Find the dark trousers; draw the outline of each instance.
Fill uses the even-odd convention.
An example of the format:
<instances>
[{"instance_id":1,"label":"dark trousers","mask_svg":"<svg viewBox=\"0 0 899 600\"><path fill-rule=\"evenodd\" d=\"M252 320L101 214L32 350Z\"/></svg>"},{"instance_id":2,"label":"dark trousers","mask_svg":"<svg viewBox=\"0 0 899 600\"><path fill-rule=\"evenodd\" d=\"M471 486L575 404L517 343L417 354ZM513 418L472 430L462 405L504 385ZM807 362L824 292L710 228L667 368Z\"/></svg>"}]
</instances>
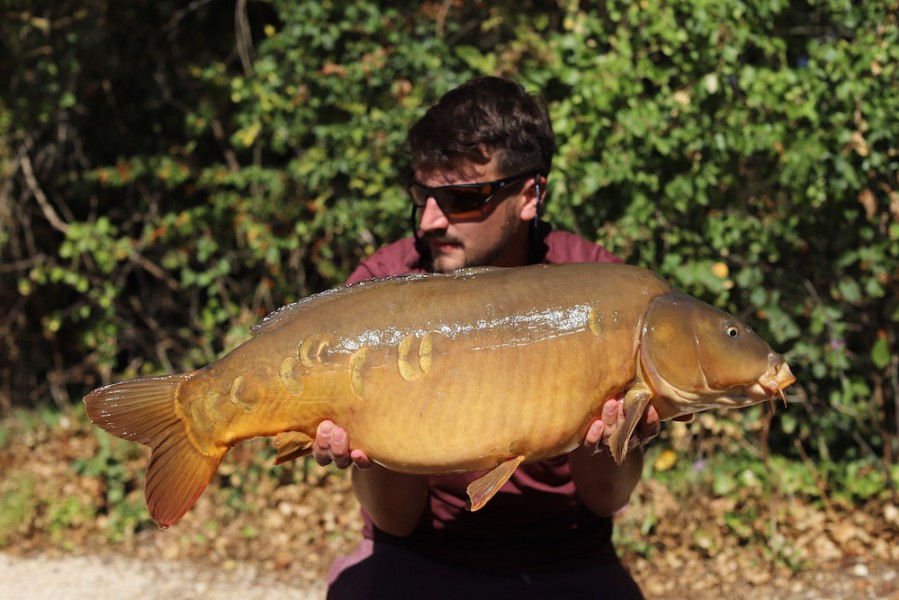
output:
<instances>
[{"instance_id":1,"label":"dark trousers","mask_svg":"<svg viewBox=\"0 0 899 600\"><path fill-rule=\"evenodd\" d=\"M521 573L513 575L495 575L476 572L431 560L391 544L377 544L365 539L353 554L335 561L329 574L329 586L327 598L331 600L390 599L395 600L412 599L435 600L464 598L468 600L545 599L589 598L619 600L642 600L643 596L638 585L619 562L598 563L576 568L570 571L547 573Z\"/></svg>"}]
</instances>

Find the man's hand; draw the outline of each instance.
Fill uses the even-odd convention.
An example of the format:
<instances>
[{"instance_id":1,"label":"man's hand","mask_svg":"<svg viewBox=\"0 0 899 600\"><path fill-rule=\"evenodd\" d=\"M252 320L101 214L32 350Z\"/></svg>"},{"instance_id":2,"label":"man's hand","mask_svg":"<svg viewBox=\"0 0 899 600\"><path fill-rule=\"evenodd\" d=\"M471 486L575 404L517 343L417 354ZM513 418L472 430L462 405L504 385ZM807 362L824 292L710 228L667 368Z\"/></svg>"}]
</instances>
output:
<instances>
[{"instance_id":1,"label":"man's hand","mask_svg":"<svg viewBox=\"0 0 899 600\"><path fill-rule=\"evenodd\" d=\"M325 420L320 423L317 429L315 438L312 448L312 456L318 464L324 466L332 463L340 469L345 469L352 465L364 469L369 467L373 464L362 450L349 450L349 439L346 431L329 420Z\"/></svg>"},{"instance_id":2,"label":"man's hand","mask_svg":"<svg viewBox=\"0 0 899 600\"><path fill-rule=\"evenodd\" d=\"M585 439L584 446L591 455L603 452L608 446L609 440L616 430L622 425L625 416L623 402L618 399L609 399L603 407L600 419L595 420L588 429ZM644 412L629 444L630 449L643 445L659 435L661 427L661 422L658 413L651 404Z\"/></svg>"},{"instance_id":3,"label":"man's hand","mask_svg":"<svg viewBox=\"0 0 899 600\"><path fill-rule=\"evenodd\" d=\"M617 465L607 449L610 437L623 425L625 415L622 400L615 398L607 401L603 407L601 416L590 425L582 448L578 448L569 455L571 474L580 497L593 512L601 516L611 516L627 504L633 491L641 476L643 463L643 453L640 446L658 435L660 430L660 418L655 408L651 406L644 411L629 444L629 450L621 464Z\"/></svg>"},{"instance_id":4,"label":"man's hand","mask_svg":"<svg viewBox=\"0 0 899 600\"><path fill-rule=\"evenodd\" d=\"M427 501L428 477L395 472L374 464L362 450L350 450L349 436L346 431L329 420L319 423L312 449L312 456L319 465L333 464L343 470L352 465L358 467L351 472L354 493L377 527L393 535L401 537L411 533L423 515Z\"/></svg>"}]
</instances>

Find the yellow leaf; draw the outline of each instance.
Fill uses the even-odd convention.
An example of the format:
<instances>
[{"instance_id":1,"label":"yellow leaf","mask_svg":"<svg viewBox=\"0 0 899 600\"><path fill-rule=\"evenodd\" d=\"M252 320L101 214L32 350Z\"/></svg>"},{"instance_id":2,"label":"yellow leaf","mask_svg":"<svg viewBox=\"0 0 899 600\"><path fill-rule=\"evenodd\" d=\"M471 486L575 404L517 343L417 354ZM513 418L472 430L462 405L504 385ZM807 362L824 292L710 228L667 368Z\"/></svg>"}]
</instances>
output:
<instances>
[{"instance_id":1,"label":"yellow leaf","mask_svg":"<svg viewBox=\"0 0 899 600\"><path fill-rule=\"evenodd\" d=\"M248 126L243 128L235 133L235 138L245 147L250 147L255 141L261 129L261 124L257 121Z\"/></svg>"},{"instance_id":2,"label":"yellow leaf","mask_svg":"<svg viewBox=\"0 0 899 600\"><path fill-rule=\"evenodd\" d=\"M716 262L711 266L711 270L713 274L717 277L721 279L727 278L729 273L729 269L726 263L722 262Z\"/></svg>"},{"instance_id":3,"label":"yellow leaf","mask_svg":"<svg viewBox=\"0 0 899 600\"><path fill-rule=\"evenodd\" d=\"M654 462L654 469L657 471L665 471L673 467L677 461L677 453L669 448L660 453Z\"/></svg>"}]
</instances>

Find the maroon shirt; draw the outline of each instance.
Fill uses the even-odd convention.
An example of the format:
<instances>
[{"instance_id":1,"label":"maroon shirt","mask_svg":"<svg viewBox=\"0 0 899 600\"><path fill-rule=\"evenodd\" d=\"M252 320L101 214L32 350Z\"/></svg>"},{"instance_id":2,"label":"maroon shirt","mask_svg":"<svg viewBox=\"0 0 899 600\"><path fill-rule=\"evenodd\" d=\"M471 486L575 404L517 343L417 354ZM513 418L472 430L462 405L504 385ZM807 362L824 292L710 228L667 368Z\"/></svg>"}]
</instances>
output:
<instances>
[{"instance_id":1,"label":"maroon shirt","mask_svg":"<svg viewBox=\"0 0 899 600\"><path fill-rule=\"evenodd\" d=\"M377 529L363 508L364 536L379 542L399 544L408 549L445 562L476 570L504 573L562 570L597 561L617 560L611 545L612 521L593 514L578 497L570 473L568 457L563 456L519 467L497 494L478 512L465 510L467 485L484 472L434 476L429 476L429 504L415 530L409 537L398 538ZM348 279L348 284L379 277L425 272L413 238L406 238L382 248L361 263ZM550 231L544 237L544 263L599 262L622 262L604 248L571 233Z\"/></svg>"}]
</instances>

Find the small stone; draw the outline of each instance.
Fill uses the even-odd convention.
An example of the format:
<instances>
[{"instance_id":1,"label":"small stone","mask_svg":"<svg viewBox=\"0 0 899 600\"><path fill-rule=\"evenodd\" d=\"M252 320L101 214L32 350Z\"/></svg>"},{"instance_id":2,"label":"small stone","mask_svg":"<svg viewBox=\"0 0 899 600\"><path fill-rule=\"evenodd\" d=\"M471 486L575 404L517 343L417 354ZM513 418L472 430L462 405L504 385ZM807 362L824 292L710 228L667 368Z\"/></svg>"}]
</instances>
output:
<instances>
[{"instance_id":1,"label":"small stone","mask_svg":"<svg viewBox=\"0 0 899 600\"><path fill-rule=\"evenodd\" d=\"M884 516L887 521L894 524L899 524L899 508L892 504L888 504L884 509Z\"/></svg>"}]
</instances>

